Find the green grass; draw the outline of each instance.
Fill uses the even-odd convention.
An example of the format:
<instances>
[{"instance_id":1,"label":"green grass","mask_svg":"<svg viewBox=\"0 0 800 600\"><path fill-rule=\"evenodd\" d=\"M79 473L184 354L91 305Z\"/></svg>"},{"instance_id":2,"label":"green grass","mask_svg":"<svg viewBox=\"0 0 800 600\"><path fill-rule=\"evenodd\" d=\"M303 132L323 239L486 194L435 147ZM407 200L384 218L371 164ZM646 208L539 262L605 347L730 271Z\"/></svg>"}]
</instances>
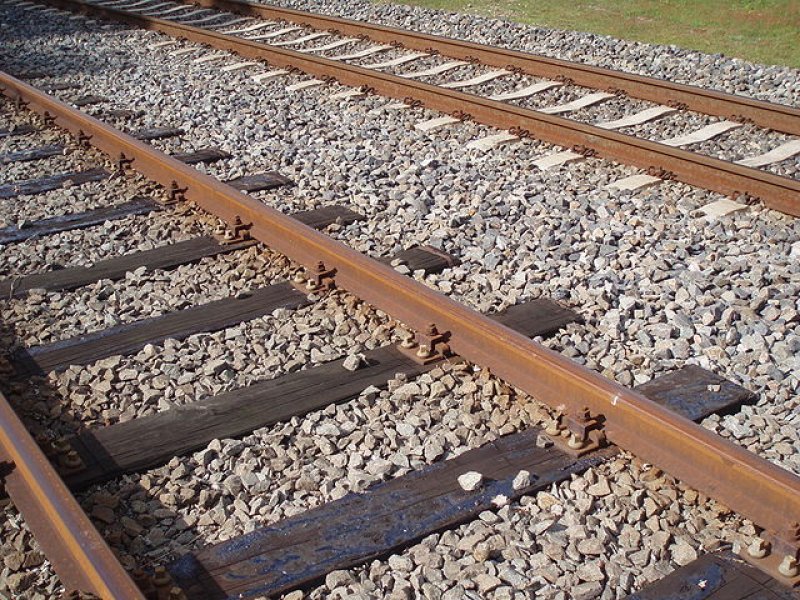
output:
<instances>
[{"instance_id":1,"label":"green grass","mask_svg":"<svg viewBox=\"0 0 800 600\"><path fill-rule=\"evenodd\" d=\"M669 44L710 53L720 53L761 63L800 67L800 0L503 0L487 3L476 0L393 0L428 7L505 18L515 21L550 27L590 32L650 43Z\"/></svg>"}]
</instances>

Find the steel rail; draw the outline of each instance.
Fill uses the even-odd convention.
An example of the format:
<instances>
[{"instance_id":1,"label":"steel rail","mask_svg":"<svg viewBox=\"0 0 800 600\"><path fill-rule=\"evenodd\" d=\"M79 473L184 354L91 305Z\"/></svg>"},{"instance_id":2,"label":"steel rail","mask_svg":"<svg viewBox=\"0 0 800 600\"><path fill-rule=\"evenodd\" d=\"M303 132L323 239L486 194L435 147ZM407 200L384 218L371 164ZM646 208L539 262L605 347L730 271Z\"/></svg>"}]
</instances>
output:
<instances>
[{"instance_id":1,"label":"steel rail","mask_svg":"<svg viewBox=\"0 0 800 600\"><path fill-rule=\"evenodd\" d=\"M669 81L535 54L360 21L240 0L175 0L185 3L263 19L281 20L318 29L335 31L346 36L366 36L375 42L399 44L410 50L434 52L457 59L475 61L488 66L518 70L525 74L552 79L565 77L578 85L591 88L621 91L630 96L662 104L676 105L707 114L748 121L760 126L800 136L800 109L788 105L773 103Z\"/></svg>"},{"instance_id":2,"label":"steel rail","mask_svg":"<svg viewBox=\"0 0 800 600\"><path fill-rule=\"evenodd\" d=\"M31 110L54 119L57 125L81 136L114 159L132 159L131 168L164 186L185 189L184 197L229 223L249 223L251 236L307 268L315 268L321 260L335 275L336 284L419 332L432 323L448 335L452 349L475 364L486 367L502 379L551 406L577 410L586 407L596 415L604 415L609 440L749 518L762 527L781 534L788 532L800 513L800 478L632 391L507 328L465 306L258 201L120 131L61 102L8 75L1 74L0 85L5 96L27 102Z\"/></svg>"},{"instance_id":3,"label":"steel rail","mask_svg":"<svg viewBox=\"0 0 800 600\"><path fill-rule=\"evenodd\" d=\"M344 85L367 88L385 96L418 101L426 107L448 113L454 113L484 124L502 129L513 129L551 143L585 150L620 162L656 172L702 188L734 196L743 193L760 199L770 208L795 216L800 216L800 181L763 171L578 122L455 90L448 89L369 69L170 21L100 6L81 0L38 0L51 6L122 22L234 52L248 58L265 60L278 67L296 69L318 77L337 80Z\"/></svg>"},{"instance_id":4,"label":"steel rail","mask_svg":"<svg viewBox=\"0 0 800 600\"><path fill-rule=\"evenodd\" d=\"M0 393L0 461L3 465L3 474L0 478L6 491L25 520L42 550L52 564L62 583L67 589L91 593L105 600L145 600L142 594L74 498L4 396Z\"/></svg>"}]
</instances>

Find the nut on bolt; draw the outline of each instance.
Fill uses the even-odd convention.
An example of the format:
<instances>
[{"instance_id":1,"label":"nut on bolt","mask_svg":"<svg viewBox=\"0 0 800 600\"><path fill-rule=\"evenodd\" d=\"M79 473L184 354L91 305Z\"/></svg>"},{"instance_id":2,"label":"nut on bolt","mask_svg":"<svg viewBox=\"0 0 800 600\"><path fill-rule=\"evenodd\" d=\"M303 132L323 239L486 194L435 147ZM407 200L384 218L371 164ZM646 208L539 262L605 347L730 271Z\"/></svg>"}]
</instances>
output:
<instances>
[{"instance_id":1,"label":"nut on bolt","mask_svg":"<svg viewBox=\"0 0 800 600\"><path fill-rule=\"evenodd\" d=\"M760 559L766 557L770 552L770 544L761 537L757 538L748 546L747 551L751 557Z\"/></svg>"},{"instance_id":2,"label":"nut on bolt","mask_svg":"<svg viewBox=\"0 0 800 600\"><path fill-rule=\"evenodd\" d=\"M186 596L181 588L177 587L178 586L173 586L169 591L168 600L186 600Z\"/></svg>"},{"instance_id":3,"label":"nut on bolt","mask_svg":"<svg viewBox=\"0 0 800 600\"><path fill-rule=\"evenodd\" d=\"M162 566L157 566L155 570L153 578L153 584L158 588L165 588L172 585L172 579L168 572L166 568Z\"/></svg>"},{"instance_id":4,"label":"nut on bolt","mask_svg":"<svg viewBox=\"0 0 800 600\"><path fill-rule=\"evenodd\" d=\"M63 458L62 462L63 466L69 469L77 469L82 466L82 462L78 452L74 450L70 450Z\"/></svg>"},{"instance_id":5,"label":"nut on bolt","mask_svg":"<svg viewBox=\"0 0 800 600\"><path fill-rule=\"evenodd\" d=\"M417 346L413 333L409 332L405 332L403 336L402 335L401 347L407 349L412 349Z\"/></svg>"},{"instance_id":6,"label":"nut on bolt","mask_svg":"<svg viewBox=\"0 0 800 600\"><path fill-rule=\"evenodd\" d=\"M791 578L800 575L800 565L795 557L791 555L785 555L782 561L778 567L778 572L783 576Z\"/></svg>"},{"instance_id":7,"label":"nut on bolt","mask_svg":"<svg viewBox=\"0 0 800 600\"><path fill-rule=\"evenodd\" d=\"M584 447L586 443L584 439L579 435L573 432L572 432L567 443L568 447L573 449L578 450Z\"/></svg>"},{"instance_id":8,"label":"nut on bolt","mask_svg":"<svg viewBox=\"0 0 800 600\"><path fill-rule=\"evenodd\" d=\"M563 428L560 422L559 418L555 417L548 424L545 430L545 434L552 436L559 436Z\"/></svg>"},{"instance_id":9,"label":"nut on bolt","mask_svg":"<svg viewBox=\"0 0 800 600\"><path fill-rule=\"evenodd\" d=\"M418 357L423 358L429 358L431 355L431 351L428 346L424 344L420 344L416 354L417 354Z\"/></svg>"}]
</instances>

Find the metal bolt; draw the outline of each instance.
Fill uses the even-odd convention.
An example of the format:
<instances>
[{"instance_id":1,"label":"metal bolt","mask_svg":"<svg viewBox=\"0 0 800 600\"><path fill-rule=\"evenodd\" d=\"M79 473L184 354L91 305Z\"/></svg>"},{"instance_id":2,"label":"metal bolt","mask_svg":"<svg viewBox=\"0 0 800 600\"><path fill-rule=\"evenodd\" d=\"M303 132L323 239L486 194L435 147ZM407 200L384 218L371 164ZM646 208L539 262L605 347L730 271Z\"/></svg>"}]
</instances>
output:
<instances>
[{"instance_id":1,"label":"metal bolt","mask_svg":"<svg viewBox=\"0 0 800 600\"><path fill-rule=\"evenodd\" d=\"M303 271L297 271L294 276L293 281L298 284L302 284L306 282L306 278L302 272Z\"/></svg>"},{"instance_id":2,"label":"metal bolt","mask_svg":"<svg viewBox=\"0 0 800 600\"><path fill-rule=\"evenodd\" d=\"M786 555L780 564L778 570L780 574L790 578L798 576L800 573L800 566L797 559L791 555Z\"/></svg>"},{"instance_id":3,"label":"metal bolt","mask_svg":"<svg viewBox=\"0 0 800 600\"><path fill-rule=\"evenodd\" d=\"M158 588L164 588L171 585L172 581L170 576L165 567L161 566L155 567L155 572L153 577L153 581L154 585Z\"/></svg>"},{"instance_id":4,"label":"metal bolt","mask_svg":"<svg viewBox=\"0 0 800 600\"><path fill-rule=\"evenodd\" d=\"M427 326L425 333L428 336L432 337L438 335L438 331L435 324L432 323Z\"/></svg>"},{"instance_id":5,"label":"metal bolt","mask_svg":"<svg viewBox=\"0 0 800 600\"><path fill-rule=\"evenodd\" d=\"M53 442L53 448L58 455L65 455L69 452L71 448L70 444L66 438L59 438Z\"/></svg>"},{"instance_id":6,"label":"metal bolt","mask_svg":"<svg viewBox=\"0 0 800 600\"><path fill-rule=\"evenodd\" d=\"M409 333L404 336L401 342L401 347L407 349L411 349L416 347L416 342L413 334Z\"/></svg>"},{"instance_id":7,"label":"metal bolt","mask_svg":"<svg viewBox=\"0 0 800 600\"><path fill-rule=\"evenodd\" d=\"M431 352L428 346L421 344L418 349L416 355L421 358L427 358L431 356Z\"/></svg>"},{"instance_id":8,"label":"metal bolt","mask_svg":"<svg viewBox=\"0 0 800 600\"><path fill-rule=\"evenodd\" d=\"M169 600L185 600L186 597L181 588L175 586L170 589L169 594Z\"/></svg>"},{"instance_id":9,"label":"metal bolt","mask_svg":"<svg viewBox=\"0 0 800 600\"><path fill-rule=\"evenodd\" d=\"M545 433L551 436L558 436L562 428L558 419L554 417L549 423L545 430Z\"/></svg>"},{"instance_id":10,"label":"metal bolt","mask_svg":"<svg viewBox=\"0 0 800 600\"><path fill-rule=\"evenodd\" d=\"M311 291L318 289L319 285L312 279L308 279L306 283L306 288L309 290L313 290Z\"/></svg>"},{"instance_id":11,"label":"metal bolt","mask_svg":"<svg viewBox=\"0 0 800 600\"><path fill-rule=\"evenodd\" d=\"M581 437L574 433L572 433L569 438L569 440L567 444L569 448L576 449L582 449L585 445L585 441Z\"/></svg>"},{"instance_id":12,"label":"metal bolt","mask_svg":"<svg viewBox=\"0 0 800 600\"><path fill-rule=\"evenodd\" d=\"M63 461L64 466L70 469L76 469L82 467L82 462L78 453L74 450L70 450L66 455Z\"/></svg>"},{"instance_id":13,"label":"metal bolt","mask_svg":"<svg viewBox=\"0 0 800 600\"><path fill-rule=\"evenodd\" d=\"M761 538L756 538L750 545L747 550L749 555L754 558L764 558L769 554L770 550L770 546L768 542Z\"/></svg>"}]
</instances>

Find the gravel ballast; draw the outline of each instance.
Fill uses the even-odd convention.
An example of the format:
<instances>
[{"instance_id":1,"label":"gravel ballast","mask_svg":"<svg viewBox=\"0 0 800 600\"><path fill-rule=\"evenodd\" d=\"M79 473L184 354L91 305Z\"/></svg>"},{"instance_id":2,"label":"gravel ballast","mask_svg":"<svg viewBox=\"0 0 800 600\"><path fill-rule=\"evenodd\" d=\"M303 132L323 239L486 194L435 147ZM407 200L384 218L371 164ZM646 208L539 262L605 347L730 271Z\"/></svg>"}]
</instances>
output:
<instances>
[{"instance_id":1,"label":"gravel ballast","mask_svg":"<svg viewBox=\"0 0 800 600\"><path fill-rule=\"evenodd\" d=\"M457 255L463 264L438 275L418 279L484 312L544 295L577 309L586 324L570 326L545 344L629 387L688 363L699 364L760 394L758 404L703 424L799 474L800 302L800 224L759 206L710 222L697 211L720 196L681 184L667 183L632 194L606 191L603 186L637 170L593 158L542 173L530 162L558 148L529 139L485 154L464 150L464 143L496 131L469 123L422 134L413 125L439 114L421 109L391 110L376 96L342 103L327 99L338 87L326 86L290 93L284 88L309 77L292 75L256 84L250 77L261 69L224 72L219 67L241 60L235 56L207 64L191 63L210 49L175 58L168 53L189 43L151 51L147 45L167 38L154 33L98 26L52 14L26 20L27 12L1 5L4 65L48 71L122 107L145 110L136 127L177 126L187 130L184 139L156 143L171 152L215 145L234 158L199 168L222 179L275 168L298 185L256 196L285 213L339 202L364 214L367 220L329 233L371 256L389 255L415 243L429 243ZM547 418L544 408L469 370L453 372L450 367L413 381L393 380L387 392L368 392L350 403L257 431L240 441L222 440L164 467L91 489L80 499L129 564L156 565L184 552L278 520L373 483L446 458ZM311 597L473 597L618 598L708 550L752 536L752 525L624 455L604 466L449 532L432 536L397 555L357 569L332 573ZM81 399L60 412L43 400L36 423L59 435L99 423L126 419L357 352L393 340L393 321L339 293L298 311L284 311L222 332L153 346L134 356L49 376L55 399ZM800 99L799 72L582 34L559 32L397 6L326 2L313 8L404 27L418 21L436 32L572 58L791 103ZM27 341L56 339L104 325L100 295L117 298L114 318L128 321L291 275L291 268L265 250L253 249L166 273L146 273L116 284L103 283L68 294L32 295L3 304L3 319L18 320ZM57 262L85 264L101 257L176 241L214 228L213 219L163 213L43 240L1 249L0 260L6 277L35 271ZM77 192L89 208L147 185L133 177L20 199L25 219L70 210ZM38 573L18 594L33 597L44 567L6 566L8 573ZM682 133L691 123L670 126L658 121L646 127L656 138ZM24 167L25 176L66 163L44 161ZM20 520L10 512L2 532L12 532ZM590 121L607 117L602 104L592 108ZM91 389L101 381L111 381L108 393ZM109 232L119 232L119 243L107 245Z\"/></svg>"}]
</instances>

